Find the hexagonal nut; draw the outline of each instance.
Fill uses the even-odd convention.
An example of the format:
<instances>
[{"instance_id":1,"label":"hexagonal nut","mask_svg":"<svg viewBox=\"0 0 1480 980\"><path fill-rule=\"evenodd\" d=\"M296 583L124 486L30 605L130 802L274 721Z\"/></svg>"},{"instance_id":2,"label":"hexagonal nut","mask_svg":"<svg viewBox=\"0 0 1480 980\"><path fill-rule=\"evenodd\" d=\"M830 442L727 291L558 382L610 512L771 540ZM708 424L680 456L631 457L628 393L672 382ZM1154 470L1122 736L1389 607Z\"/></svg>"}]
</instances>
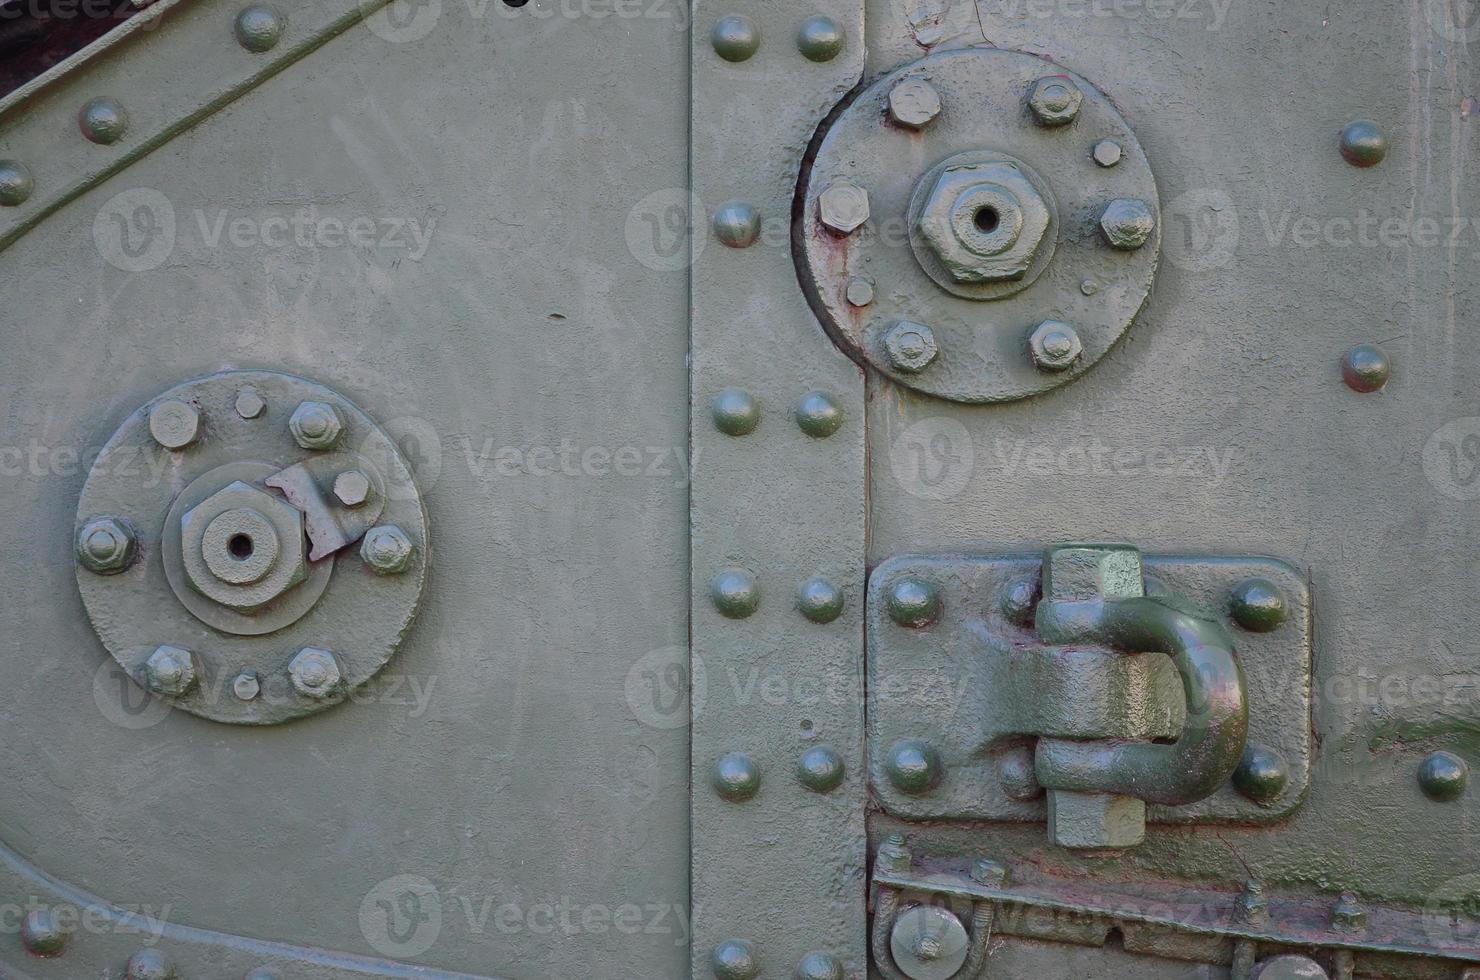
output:
<instances>
[{"instance_id":1,"label":"hexagonal nut","mask_svg":"<svg viewBox=\"0 0 1480 980\"><path fill-rule=\"evenodd\" d=\"M1035 118L1044 126L1055 127L1067 124L1078 115L1084 96L1074 81L1064 74L1043 77L1035 82L1028 95L1028 104Z\"/></svg>"},{"instance_id":2,"label":"hexagonal nut","mask_svg":"<svg viewBox=\"0 0 1480 980\"><path fill-rule=\"evenodd\" d=\"M333 447L339 440L344 430L344 421L337 407L325 402L304 401L296 408L289 421L290 432L300 447L309 450L325 450Z\"/></svg>"},{"instance_id":3,"label":"hexagonal nut","mask_svg":"<svg viewBox=\"0 0 1480 980\"><path fill-rule=\"evenodd\" d=\"M888 111L890 119L896 124L909 129L920 130L931 124L942 112L942 101L938 91L924 78L910 77L900 80L890 91L888 97Z\"/></svg>"},{"instance_id":4,"label":"hexagonal nut","mask_svg":"<svg viewBox=\"0 0 1480 980\"><path fill-rule=\"evenodd\" d=\"M938 176L917 218L917 231L951 277L962 283L987 283L1022 279L1030 268L1050 226L1051 216L1048 204L1031 180L1012 162L1000 161L950 167Z\"/></svg>"},{"instance_id":5,"label":"hexagonal nut","mask_svg":"<svg viewBox=\"0 0 1480 980\"><path fill-rule=\"evenodd\" d=\"M818 197L819 217L823 225L839 235L849 235L866 222L870 214L870 205L868 193L863 187L846 180L832 182Z\"/></svg>"},{"instance_id":6,"label":"hexagonal nut","mask_svg":"<svg viewBox=\"0 0 1480 980\"><path fill-rule=\"evenodd\" d=\"M372 570L381 575L400 574L410 566L415 549L410 537L396 525L380 525L365 532L360 551L361 557Z\"/></svg>"},{"instance_id":7,"label":"hexagonal nut","mask_svg":"<svg viewBox=\"0 0 1480 980\"><path fill-rule=\"evenodd\" d=\"M1029 347L1034 364L1041 370L1048 372L1062 371L1070 367L1082 354L1082 343L1073 327L1066 323L1050 320L1042 323L1032 331L1029 337Z\"/></svg>"},{"instance_id":8,"label":"hexagonal nut","mask_svg":"<svg viewBox=\"0 0 1480 980\"><path fill-rule=\"evenodd\" d=\"M897 371L914 374L924 370L938 357L939 349L931 328L913 321L901 320L888 330L881 339L886 358Z\"/></svg>"},{"instance_id":9,"label":"hexagonal nut","mask_svg":"<svg viewBox=\"0 0 1480 980\"><path fill-rule=\"evenodd\" d=\"M307 552L302 513L281 497L239 480L206 498L182 515L181 558L190 584L203 595L230 608L247 613L272 601L307 578ZM236 511L240 520L217 520L228 517Z\"/></svg>"},{"instance_id":10,"label":"hexagonal nut","mask_svg":"<svg viewBox=\"0 0 1480 980\"><path fill-rule=\"evenodd\" d=\"M1050 791L1048 795L1048 822L1050 839L1059 846L1079 850L1116 850L1134 847L1143 842L1145 835L1146 805L1144 801L1131 797L1097 793Z\"/></svg>"},{"instance_id":11,"label":"hexagonal nut","mask_svg":"<svg viewBox=\"0 0 1480 980\"><path fill-rule=\"evenodd\" d=\"M1128 251L1139 249L1149 240L1155 228L1155 219L1150 208L1145 202L1135 199L1116 199L1107 204L1100 220L1100 227L1107 243L1116 249Z\"/></svg>"},{"instance_id":12,"label":"hexagonal nut","mask_svg":"<svg viewBox=\"0 0 1480 980\"><path fill-rule=\"evenodd\" d=\"M101 575L113 575L123 571L131 565L137 553L136 536L126 522L116 518L104 517L87 522L79 529L76 545L76 554L79 564L91 572Z\"/></svg>"},{"instance_id":13,"label":"hexagonal nut","mask_svg":"<svg viewBox=\"0 0 1480 980\"><path fill-rule=\"evenodd\" d=\"M146 662L146 674L149 688L156 693L169 697L177 697L186 693L196 684L197 676L193 655L187 649L163 644L152 653Z\"/></svg>"},{"instance_id":14,"label":"hexagonal nut","mask_svg":"<svg viewBox=\"0 0 1480 980\"><path fill-rule=\"evenodd\" d=\"M334 494L343 506L352 508L361 506L368 500L371 484L366 474L359 470L350 470L339 474L334 481Z\"/></svg>"},{"instance_id":15,"label":"hexagonal nut","mask_svg":"<svg viewBox=\"0 0 1480 980\"><path fill-rule=\"evenodd\" d=\"M291 661L288 668L290 680L294 688L302 695L319 700L329 697L337 691L342 684L343 676L337 660L331 652L316 648L303 648Z\"/></svg>"}]
</instances>

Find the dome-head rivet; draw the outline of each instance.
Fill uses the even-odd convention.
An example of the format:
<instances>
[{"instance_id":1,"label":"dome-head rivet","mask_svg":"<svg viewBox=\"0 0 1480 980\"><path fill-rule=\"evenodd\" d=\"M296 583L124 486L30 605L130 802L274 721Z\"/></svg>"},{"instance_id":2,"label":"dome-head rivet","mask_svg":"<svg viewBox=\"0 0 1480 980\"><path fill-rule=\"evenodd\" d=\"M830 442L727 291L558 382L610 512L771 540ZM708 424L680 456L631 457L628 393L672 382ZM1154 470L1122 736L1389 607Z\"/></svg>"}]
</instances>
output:
<instances>
[{"instance_id":1,"label":"dome-head rivet","mask_svg":"<svg viewBox=\"0 0 1480 980\"><path fill-rule=\"evenodd\" d=\"M831 17L818 15L810 18L803 22L797 36L798 49L809 60L820 63L827 62L835 58L843 49L845 38L843 30Z\"/></svg>"},{"instance_id":2,"label":"dome-head rivet","mask_svg":"<svg viewBox=\"0 0 1480 980\"><path fill-rule=\"evenodd\" d=\"M906 577L896 581L890 586L886 601L888 613L894 622L903 627L918 628L930 625L939 617L942 606L939 590L932 584L921 579Z\"/></svg>"},{"instance_id":3,"label":"dome-head rivet","mask_svg":"<svg viewBox=\"0 0 1480 980\"><path fill-rule=\"evenodd\" d=\"M754 431L760 420L760 409L757 399L749 393L740 389L730 388L722 391L714 397L711 403L711 418L716 428L722 433L736 437L746 435Z\"/></svg>"},{"instance_id":4,"label":"dome-head rivet","mask_svg":"<svg viewBox=\"0 0 1480 980\"><path fill-rule=\"evenodd\" d=\"M802 754L798 766L798 779L808 789L818 793L826 793L841 785L845 775L845 765L840 755L829 746L814 746Z\"/></svg>"},{"instance_id":5,"label":"dome-head rivet","mask_svg":"<svg viewBox=\"0 0 1480 980\"><path fill-rule=\"evenodd\" d=\"M18 161L6 159L0 161L0 206L9 207L17 206L28 200L34 190L34 178L29 168Z\"/></svg>"},{"instance_id":6,"label":"dome-head rivet","mask_svg":"<svg viewBox=\"0 0 1480 980\"><path fill-rule=\"evenodd\" d=\"M1381 390L1389 380L1391 373L1391 365L1388 357L1382 349L1372 344L1360 344L1350 349L1343 357L1341 366L1343 381L1351 389L1360 393L1371 393Z\"/></svg>"},{"instance_id":7,"label":"dome-head rivet","mask_svg":"<svg viewBox=\"0 0 1480 980\"><path fill-rule=\"evenodd\" d=\"M799 962L795 974L796 980L844 980L844 971L841 962L834 956L825 952L815 951L807 953Z\"/></svg>"},{"instance_id":8,"label":"dome-head rivet","mask_svg":"<svg viewBox=\"0 0 1480 980\"><path fill-rule=\"evenodd\" d=\"M756 26L749 18L739 15L730 15L721 18L716 22L711 32L711 44L716 53L725 60L734 63L746 61L757 52L760 42L760 33Z\"/></svg>"},{"instance_id":9,"label":"dome-head rivet","mask_svg":"<svg viewBox=\"0 0 1480 980\"><path fill-rule=\"evenodd\" d=\"M731 939L716 945L711 957L711 968L717 980L753 980L760 975L759 964L751 945L743 940Z\"/></svg>"},{"instance_id":10,"label":"dome-head rivet","mask_svg":"<svg viewBox=\"0 0 1480 980\"><path fill-rule=\"evenodd\" d=\"M730 201L720 206L714 214L713 225L715 234L722 244L732 248L746 248L753 244L759 236L761 228L761 217L756 208L750 204L742 201Z\"/></svg>"},{"instance_id":11,"label":"dome-head rivet","mask_svg":"<svg viewBox=\"0 0 1480 980\"><path fill-rule=\"evenodd\" d=\"M174 964L164 953L157 949L151 948L137 951L127 962L125 980L174 980L177 976Z\"/></svg>"},{"instance_id":12,"label":"dome-head rivet","mask_svg":"<svg viewBox=\"0 0 1480 980\"><path fill-rule=\"evenodd\" d=\"M805 394L799 402L796 412L796 422L804 433L815 438L826 438L835 433L844 422L844 411L832 396L822 391L812 391Z\"/></svg>"},{"instance_id":13,"label":"dome-head rivet","mask_svg":"<svg viewBox=\"0 0 1480 980\"><path fill-rule=\"evenodd\" d=\"M711 778L714 789L723 799L732 802L743 802L755 796L761 785L761 773L759 767L749 755L739 752L732 752L721 756L714 765Z\"/></svg>"},{"instance_id":14,"label":"dome-head rivet","mask_svg":"<svg viewBox=\"0 0 1480 980\"><path fill-rule=\"evenodd\" d=\"M739 569L727 569L714 576L710 584L711 599L716 609L727 618L742 619L752 615L758 607L760 597L758 587L753 577L746 571Z\"/></svg>"},{"instance_id":15,"label":"dome-head rivet","mask_svg":"<svg viewBox=\"0 0 1480 980\"><path fill-rule=\"evenodd\" d=\"M1346 161L1354 166L1364 168L1375 166L1384 159L1388 148L1387 139L1377 123L1369 120L1357 120L1348 124L1341 132L1340 143L1341 154Z\"/></svg>"},{"instance_id":16,"label":"dome-head rivet","mask_svg":"<svg viewBox=\"0 0 1480 980\"><path fill-rule=\"evenodd\" d=\"M1450 802L1458 799L1463 795L1467 785L1469 770L1468 764L1455 753L1440 750L1429 754L1421 763L1418 772L1419 785L1426 796L1438 802Z\"/></svg>"},{"instance_id":17,"label":"dome-head rivet","mask_svg":"<svg viewBox=\"0 0 1480 980\"><path fill-rule=\"evenodd\" d=\"M886 771L891 783L901 792L913 795L926 793L939 784L943 771L943 764L936 749L926 741L918 739L902 739L892 745L887 756Z\"/></svg>"},{"instance_id":18,"label":"dome-head rivet","mask_svg":"<svg viewBox=\"0 0 1480 980\"><path fill-rule=\"evenodd\" d=\"M1253 632L1269 632L1278 628L1287 619L1288 609L1284 595L1276 585L1265 578L1250 578L1237 584L1231 592L1229 608L1233 620L1243 629Z\"/></svg>"},{"instance_id":19,"label":"dome-head rivet","mask_svg":"<svg viewBox=\"0 0 1480 980\"><path fill-rule=\"evenodd\" d=\"M1231 778L1235 789L1243 796L1262 805L1272 803L1283 794L1288 784L1290 774L1288 765L1282 755L1273 749L1250 741L1246 746L1241 760Z\"/></svg>"},{"instance_id":20,"label":"dome-head rivet","mask_svg":"<svg viewBox=\"0 0 1480 980\"><path fill-rule=\"evenodd\" d=\"M128 126L128 115L120 103L109 97L97 97L83 105L78 114L78 124L84 136L92 142L102 145L114 144L126 133Z\"/></svg>"},{"instance_id":21,"label":"dome-head rivet","mask_svg":"<svg viewBox=\"0 0 1480 980\"><path fill-rule=\"evenodd\" d=\"M808 619L816 623L823 624L831 622L838 618L844 607L844 597L841 589L826 579L818 577L804 582L799 586L797 594L797 609Z\"/></svg>"},{"instance_id":22,"label":"dome-head rivet","mask_svg":"<svg viewBox=\"0 0 1480 980\"><path fill-rule=\"evenodd\" d=\"M276 10L264 4L254 4L241 9L234 22L234 33L239 44L245 49L254 53L262 53L274 48L281 38L284 27L283 18Z\"/></svg>"},{"instance_id":23,"label":"dome-head rivet","mask_svg":"<svg viewBox=\"0 0 1480 980\"><path fill-rule=\"evenodd\" d=\"M64 950L70 936L69 932L59 921L53 909L49 907L35 908L27 913L21 924L20 933L22 943L27 952L39 957L52 957L60 955Z\"/></svg>"}]
</instances>

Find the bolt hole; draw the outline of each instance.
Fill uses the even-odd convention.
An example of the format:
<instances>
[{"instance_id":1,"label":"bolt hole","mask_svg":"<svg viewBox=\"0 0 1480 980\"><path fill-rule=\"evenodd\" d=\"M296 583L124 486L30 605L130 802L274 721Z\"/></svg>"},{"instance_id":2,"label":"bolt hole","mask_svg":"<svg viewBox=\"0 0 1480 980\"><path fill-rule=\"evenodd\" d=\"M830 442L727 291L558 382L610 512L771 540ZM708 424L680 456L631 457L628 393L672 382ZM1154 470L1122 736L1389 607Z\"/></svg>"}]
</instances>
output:
<instances>
[{"instance_id":1,"label":"bolt hole","mask_svg":"<svg viewBox=\"0 0 1480 980\"><path fill-rule=\"evenodd\" d=\"M254 547L251 537L245 534L238 534L231 537L226 545L231 555L238 560L245 561L253 555Z\"/></svg>"},{"instance_id":2,"label":"bolt hole","mask_svg":"<svg viewBox=\"0 0 1480 980\"><path fill-rule=\"evenodd\" d=\"M526 5L529 0L503 0L504 4L509 7L518 8Z\"/></svg>"},{"instance_id":3,"label":"bolt hole","mask_svg":"<svg viewBox=\"0 0 1480 980\"><path fill-rule=\"evenodd\" d=\"M997 230L1000 224L1000 215L996 208L989 206L984 206L974 214L974 223L981 232L989 234Z\"/></svg>"}]
</instances>

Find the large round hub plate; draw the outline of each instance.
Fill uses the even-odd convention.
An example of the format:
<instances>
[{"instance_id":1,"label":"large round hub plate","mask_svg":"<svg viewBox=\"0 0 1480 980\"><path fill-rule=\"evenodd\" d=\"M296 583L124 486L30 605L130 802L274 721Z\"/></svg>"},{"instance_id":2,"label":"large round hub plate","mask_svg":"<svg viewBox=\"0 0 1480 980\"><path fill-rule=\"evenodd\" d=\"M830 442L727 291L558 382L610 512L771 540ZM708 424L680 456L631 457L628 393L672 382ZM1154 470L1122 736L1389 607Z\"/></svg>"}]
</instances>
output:
<instances>
[{"instance_id":1,"label":"large round hub plate","mask_svg":"<svg viewBox=\"0 0 1480 980\"><path fill-rule=\"evenodd\" d=\"M963 49L932 55L887 75L866 89L830 122L803 183L800 267L836 341L902 385L963 403L1002 401L1028 396L1063 384L1093 366L1123 334L1149 295L1159 253L1160 217L1157 191L1148 161L1133 132L1106 96L1080 77L1031 55L994 49Z\"/></svg>"},{"instance_id":2,"label":"large round hub plate","mask_svg":"<svg viewBox=\"0 0 1480 980\"><path fill-rule=\"evenodd\" d=\"M166 392L125 420L108 442L88 476L80 501L77 526L78 583L90 621L112 656L137 682L186 711L225 723L268 724L314 712L339 702L388 663L415 615L427 574L427 515L409 468L393 441L369 416L327 387L288 375L266 372L232 372L191 381Z\"/></svg>"}]
</instances>

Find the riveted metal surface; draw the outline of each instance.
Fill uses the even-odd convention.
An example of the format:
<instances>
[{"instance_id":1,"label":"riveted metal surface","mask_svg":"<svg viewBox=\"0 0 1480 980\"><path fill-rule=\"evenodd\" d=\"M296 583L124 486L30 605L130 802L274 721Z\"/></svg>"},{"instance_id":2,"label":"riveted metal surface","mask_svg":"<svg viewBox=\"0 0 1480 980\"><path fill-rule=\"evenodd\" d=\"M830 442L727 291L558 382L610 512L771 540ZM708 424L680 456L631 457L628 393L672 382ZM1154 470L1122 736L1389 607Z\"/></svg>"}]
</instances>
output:
<instances>
[{"instance_id":1,"label":"riveted metal surface","mask_svg":"<svg viewBox=\"0 0 1480 980\"><path fill-rule=\"evenodd\" d=\"M868 722L872 789L886 811L908 819L1045 821L1047 802L1037 794L1025 801L1016 790L1011 768L1028 732L1073 739L1168 740L1184 726L1186 707L1181 684L1169 660L1161 654L1130 656L1075 647L1043 647L1031 624L1013 621L1011 600L1016 584L1040 575L1040 558L1010 556L977 558L898 556L874 568L869 585ZM1312 778L1311 605L1304 579L1287 564L1266 559L1146 557L1144 569L1158 590L1177 594L1209 610L1227 610L1233 589L1255 576L1276 584L1288 603L1289 618L1277 631L1238 634L1236 649L1248 682L1249 740L1279 754L1290 770L1281 790L1260 804L1239 793L1231 783L1199 803L1148 808L1152 823L1277 823L1299 806ZM889 748L905 737L930 745L941 755L941 779L928 793L900 791L888 772ZM889 614L891 592L901 580L927 583L941 594L939 619L926 629L903 628Z\"/></svg>"},{"instance_id":2,"label":"riveted metal surface","mask_svg":"<svg viewBox=\"0 0 1480 980\"><path fill-rule=\"evenodd\" d=\"M1149 293L1157 263L1160 228L1157 191L1147 158L1129 125L1107 96L1080 77L1065 75L1084 95L1074 122L1049 128L1036 124L1024 101L1036 80L1059 70L1041 58L1015 52L972 48L936 53L887 74L859 93L825 130L806 181L798 263L833 336L853 354L904 385L948 399L970 402L1009 401L1059 386L1096 364L1127 329ZM844 179L868 190L871 220L842 241L817 222L815 199L828 187ZM1072 323L1083 342L1083 356L1061 373L1042 373L1029 357L1027 337L1046 318ZM886 106L895 85L927 79L944 101L939 117L917 132L886 123ZM930 325L941 355L923 370L903 370L886 356L882 338L900 318ZM1151 240L1134 252L1109 246L1100 229L1101 215L1113 199L1144 201ZM1001 254L974 257L966 246L972 211L999 237L1020 208L1025 222L1020 239ZM877 299L865 309L846 300L847 282L859 274L877 282ZM1107 170L1091 158L1094 143L1112 137L1123 147L1121 163ZM946 249L930 238L961 238L950 222L964 214L968 232L959 244ZM972 186L989 189L1006 203L966 200Z\"/></svg>"},{"instance_id":3,"label":"riveted metal surface","mask_svg":"<svg viewBox=\"0 0 1480 980\"><path fill-rule=\"evenodd\" d=\"M695 215L692 284L692 677L708 677L702 712L695 708L692 738L692 967L695 978L717 975L712 957L721 943L744 942L761 977L788 977L809 954L830 954L849 978L865 973L862 708L863 382L860 370L833 348L797 284L788 230L805 147L822 119L859 79L864 54L863 0L828 0L803 6L745 0L696 2L692 63L692 191L707 212ZM747 18L762 39L754 55L735 63L715 54L708 34L715 23L731 15ZM715 760L740 752L761 774L754 794L734 803L713 788ZM727 248L707 213L730 201L741 201L760 221L754 242L743 248ZM842 50L827 62L810 61L792 42L806 20L829 17L842 33ZM821 793L796 777L799 756L824 742L835 752L843 773L840 785ZM791 416L800 398L823 389L843 420L825 439L805 431ZM732 388L749 394L739 411L713 415L716 396ZM830 589L814 591L806 612L798 608L798 582L824 578ZM735 583L715 593L711 583Z\"/></svg>"}]
</instances>

